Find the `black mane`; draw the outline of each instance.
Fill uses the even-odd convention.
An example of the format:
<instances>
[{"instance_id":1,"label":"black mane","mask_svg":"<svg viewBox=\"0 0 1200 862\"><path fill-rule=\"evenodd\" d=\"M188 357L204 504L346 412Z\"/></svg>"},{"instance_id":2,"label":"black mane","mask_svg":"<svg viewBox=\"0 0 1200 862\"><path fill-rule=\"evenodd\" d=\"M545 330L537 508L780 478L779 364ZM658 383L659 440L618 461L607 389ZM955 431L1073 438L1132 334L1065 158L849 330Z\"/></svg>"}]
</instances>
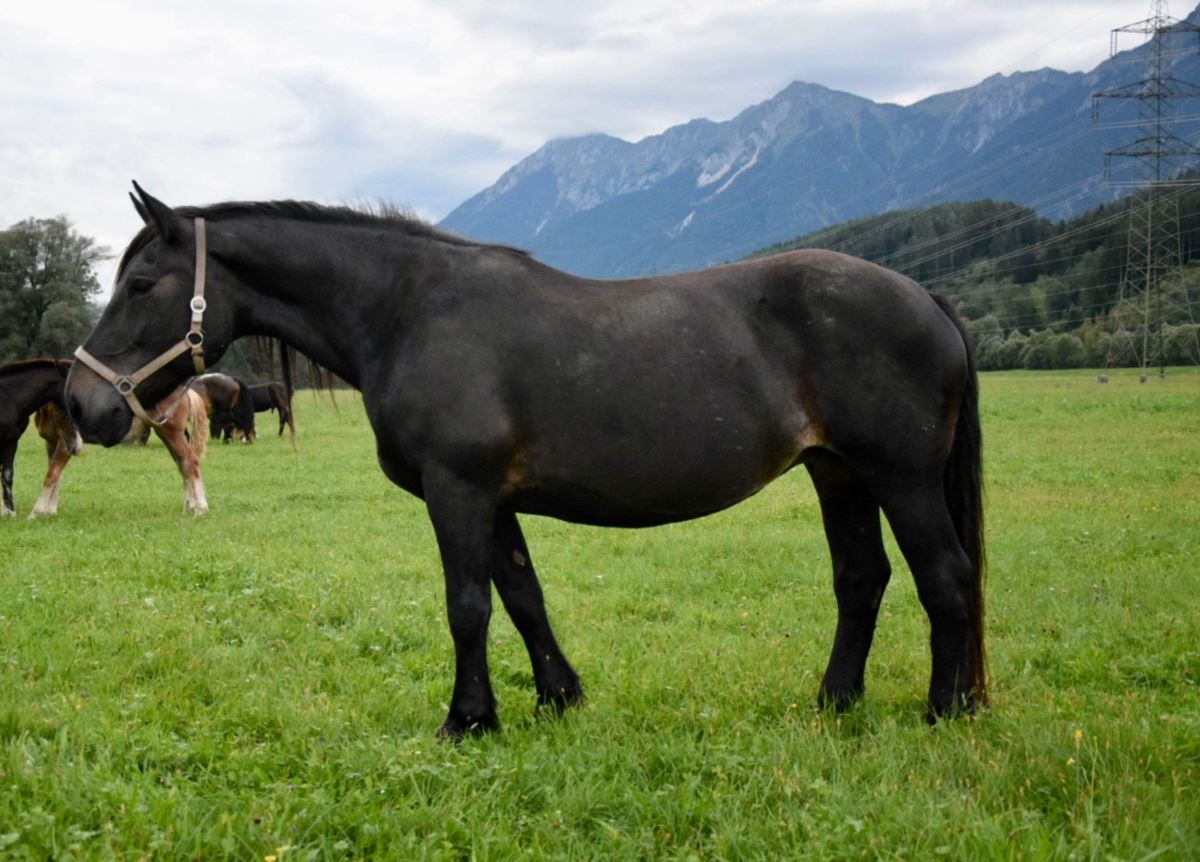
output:
<instances>
[{"instance_id":1,"label":"black mane","mask_svg":"<svg viewBox=\"0 0 1200 862\"><path fill-rule=\"evenodd\" d=\"M413 237L429 239L460 246L502 249L524 255L529 252L511 246L490 244L465 238L440 230L421 219L389 204L381 204L375 207L359 208L318 204L314 202L290 200L255 202L226 202L203 206L186 206L174 208L175 213L187 219L201 217L213 223L239 218L256 217L287 219L321 224L384 227ZM154 225L146 225L135 236L122 255L117 270L118 278L132 258L150 243L158 233Z\"/></svg>"}]
</instances>

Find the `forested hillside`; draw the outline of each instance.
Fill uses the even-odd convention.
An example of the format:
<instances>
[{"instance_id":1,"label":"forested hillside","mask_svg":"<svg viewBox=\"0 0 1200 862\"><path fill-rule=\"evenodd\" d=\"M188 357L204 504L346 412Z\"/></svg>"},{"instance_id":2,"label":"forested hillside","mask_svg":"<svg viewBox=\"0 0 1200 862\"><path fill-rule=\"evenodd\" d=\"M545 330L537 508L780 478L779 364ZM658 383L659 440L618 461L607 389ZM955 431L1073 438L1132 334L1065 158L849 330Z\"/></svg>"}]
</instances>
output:
<instances>
[{"instance_id":1,"label":"forested hillside","mask_svg":"<svg viewBox=\"0 0 1200 862\"><path fill-rule=\"evenodd\" d=\"M886 213L850 222L763 249L757 255L808 247L835 249L886 265L953 299L977 337L980 363L984 369L1136 365L1142 352L1143 301L1121 301L1121 282L1126 263L1130 207L1145 204L1142 196L1132 196L1064 222L1049 222L1027 207L993 201L943 204L926 208ZM1155 297L1152 320L1165 320L1161 328L1151 323L1151 353L1159 343L1167 364L1200 363L1200 253L1200 189L1165 192L1178 207L1182 267L1164 279L1160 295Z\"/></svg>"}]
</instances>

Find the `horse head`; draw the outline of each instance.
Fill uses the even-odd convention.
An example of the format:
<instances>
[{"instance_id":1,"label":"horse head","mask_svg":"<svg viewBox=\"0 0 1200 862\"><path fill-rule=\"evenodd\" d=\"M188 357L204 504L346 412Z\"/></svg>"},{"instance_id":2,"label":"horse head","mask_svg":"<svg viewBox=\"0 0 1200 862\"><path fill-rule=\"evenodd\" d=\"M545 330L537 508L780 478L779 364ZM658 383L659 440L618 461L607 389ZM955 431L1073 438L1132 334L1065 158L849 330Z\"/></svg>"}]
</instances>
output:
<instances>
[{"instance_id":1,"label":"horse head","mask_svg":"<svg viewBox=\"0 0 1200 862\"><path fill-rule=\"evenodd\" d=\"M157 425L140 404L156 405L189 377L217 359L228 344L233 314L228 306L205 315L208 302L219 293L224 270L209 261L204 221L186 211L175 211L134 184L133 204L145 224L122 255L112 298L92 332L76 354L78 358L68 377L65 394L68 411L86 440L112 446L124 440L133 429L135 416Z\"/></svg>"}]
</instances>

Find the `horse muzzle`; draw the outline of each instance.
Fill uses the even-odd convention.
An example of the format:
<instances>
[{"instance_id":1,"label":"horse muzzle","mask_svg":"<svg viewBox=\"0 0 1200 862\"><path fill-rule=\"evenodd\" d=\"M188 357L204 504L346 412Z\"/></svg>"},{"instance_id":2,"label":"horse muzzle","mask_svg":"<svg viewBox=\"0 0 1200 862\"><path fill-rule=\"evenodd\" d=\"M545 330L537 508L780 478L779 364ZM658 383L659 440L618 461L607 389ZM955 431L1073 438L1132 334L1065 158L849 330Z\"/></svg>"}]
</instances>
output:
<instances>
[{"instance_id":1,"label":"horse muzzle","mask_svg":"<svg viewBox=\"0 0 1200 862\"><path fill-rule=\"evenodd\" d=\"M64 397L69 414L84 441L110 447L123 441L131 433L134 417L133 412L115 388L92 371L76 363L67 378Z\"/></svg>"}]
</instances>

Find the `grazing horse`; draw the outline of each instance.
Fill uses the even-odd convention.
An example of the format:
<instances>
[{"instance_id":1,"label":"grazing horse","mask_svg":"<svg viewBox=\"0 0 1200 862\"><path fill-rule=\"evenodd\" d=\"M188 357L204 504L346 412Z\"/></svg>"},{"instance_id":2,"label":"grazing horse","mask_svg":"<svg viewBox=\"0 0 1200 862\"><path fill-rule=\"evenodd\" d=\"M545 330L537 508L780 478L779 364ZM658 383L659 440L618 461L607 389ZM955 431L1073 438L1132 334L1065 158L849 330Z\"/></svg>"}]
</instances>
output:
<instances>
[{"instance_id":1,"label":"grazing horse","mask_svg":"<svg viewBox=\"0 0 1200 862\"><path fill-rule=\"evenodd\" d=\"M184 490L184 512L199 517L210 511L199 467L207 451L208 412L204 398L185 382L154 407L158 420L150 426L167 448L183 480ZM136 439L145 433L147 422L135 416L126 439Z\"/></svg>"},{"instance_id":2,"label":"grazing horse","mask_svg":"<svg viewBox=\"0 0 1200 862\"><path fill-rule=\"evenodd\" d=\"M72 360L33 359L0 365L0 482L2 486L2 501L0 505L0 516L15 517L15 506L13 496L14 460L20 439L28 425L30 416L47 404L63 405L63 390ZM72 442L78 440L78 436L72 433ZM35 509L34 515L43 513Z\"/></svg>"},{"instance_id":3,"label":"grazing horse","mask_svg":"<svg viewBox=\"0 0 1200 862\"><path fill-rule=\"evenodd\" d=\"M125 437L142 400L155 401L244 335L276 337L360 389L385 475L424 500L441 553L455 660L455 683L441 734L452 738L499 726L486 657L493 584L528 649L539 703L557 710L582 699L583 688L552 632L517 513L533 513L593 525L643 527L699 517L734 505L801 463L815 482L832 558L838 618L832 653L818 693L821 702L842 708L862 696L865 665L890 568L881 533L881 511L891 525L931 624L930 719L967 710L985 700L981 446L975 369L965 330L949 305L904 276L847 255L818 250L797 251L684 274L610 282L578 278L553 269L518 250L458 238L406 217L294 202L242 203L172 209L135 186L135 206L146 223L123 254L112 299L83 346L66 388L69 407L85 438L111 446Z\"/></svg>"},{"instance_id":4,"label":"grazing horse","mask_svg":"<svg viewBox=\"0 0 1200 862\"><path fill-rule=\"evenodd\" d=\"M271 381L265 384L248 386L248 390L253 408L256 413L270 410L278 412L279 426L278 436L282 435L286 426L289 430L290 434L294 439L295 431L292 408L292 392L290 387L276 381Z\"/></svg>"},{"instance_id":5,"label":"grazing horse","mask_svg":"<svg viewBox=\"0 0 1200 862\"><path fill-rule=\"evenodd\" d=\"M247 391L248 387L238 379L222 373L208 373L195 377L190 386L202 396L206 404L210 420L210 433L213 439L222 439L228 444L236 433L247 443L252 443L256 435L255 429L254 410Z\"/></svg>"},{"instance_id":6,"label":"grazing horse","mask_svg":"<svg viewBox=\"0 0 1200 862\"><path fill-rule=\"evenodd\" d=\"M58 505L58 490L62 473L70 459L82 451L83 440L62 403L63 389L72 360L30 360L0 367L0 413L6 417L3 426L8 432L0 431L0 440L13 440L12 444L4 443L4 502L3 515L15 515L12 493L12 467L16 444L28 424L28 416L13 424L8 423L9 408L15 408L18 415L26 405L40 400L46 391L35 384L38 378L49 382L49 392L34 410L35 427L45 442L49 462L41 493L30 513L29 518L56 515ZM183 386L154 407L164 421L152 428L170 453L184 481L184 510L199 516L208 512L208 505L200 472L200 463L206 451L207 412L202 397ZM140 418L131 424L128 437L132 439L149 430ZM19 393L24 389L28 397L23 401Z\"/></svg>"}]
</instances>

